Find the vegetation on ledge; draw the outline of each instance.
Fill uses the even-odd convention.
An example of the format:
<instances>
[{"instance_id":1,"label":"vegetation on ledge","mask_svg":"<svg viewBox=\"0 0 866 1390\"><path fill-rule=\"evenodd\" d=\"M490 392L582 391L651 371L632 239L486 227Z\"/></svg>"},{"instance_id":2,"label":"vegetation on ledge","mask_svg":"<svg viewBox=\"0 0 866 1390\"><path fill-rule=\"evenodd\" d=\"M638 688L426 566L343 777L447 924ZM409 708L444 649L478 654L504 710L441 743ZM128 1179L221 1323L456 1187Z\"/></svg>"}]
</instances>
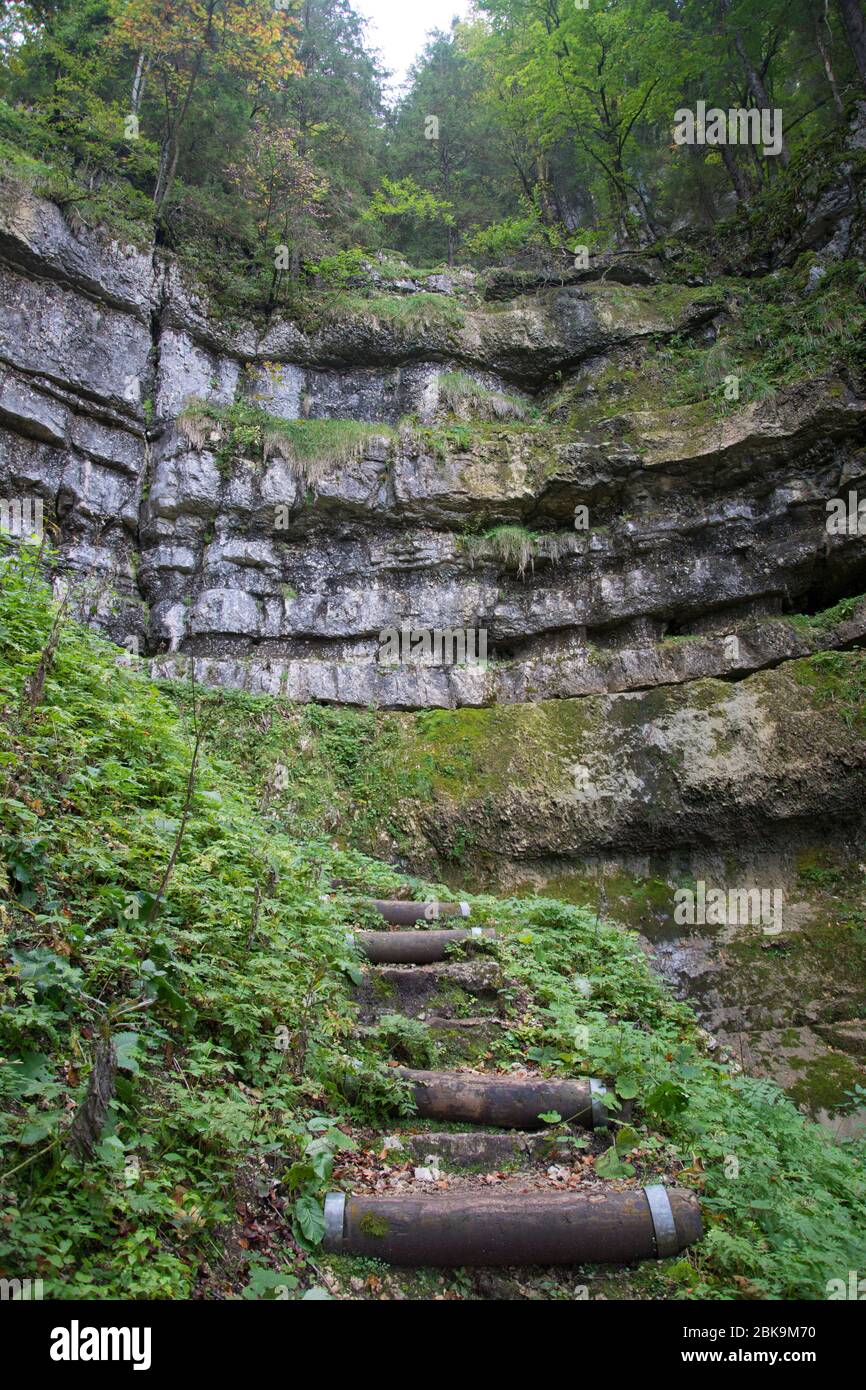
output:
<instances>
[{"instance_id":1,"label":"vegetation on ledge","mask_svg":"<svg viewBox=\"0 0 866 1390\"><path fill-rule=\"evenodd\" d=\"M385 424L345 419L286 419L273 415L260 406L246 402L237 402L225 408L205 401L194 400L187 404L178 420L179 427L196 449L212 449L221 472L229 472L234 461L252 455L255 461L265 465L271 456L281 457L304 482L311 484L320 480L331 469L358 457L371 438L393 438L395 431Z\"/></svg>"}]
</instances>

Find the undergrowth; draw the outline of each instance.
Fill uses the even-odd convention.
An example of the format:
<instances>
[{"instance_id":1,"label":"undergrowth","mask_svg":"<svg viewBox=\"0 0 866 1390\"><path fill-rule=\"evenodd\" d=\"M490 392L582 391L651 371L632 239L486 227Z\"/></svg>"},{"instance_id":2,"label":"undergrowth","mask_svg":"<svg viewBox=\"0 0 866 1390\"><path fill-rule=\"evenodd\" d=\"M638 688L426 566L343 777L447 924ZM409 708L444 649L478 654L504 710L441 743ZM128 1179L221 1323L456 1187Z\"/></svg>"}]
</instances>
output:
<instances>
[{"instance_id":1,"label":"undergrowth","mask_svg":"<svg viewBox=\"0 0 866 1390\"><path fill-rule=\"evenodd\" d=\"M346 936L359 922L358 897L390 894L406 883L417 895L446 893L354 851L351 839L375 826L389 773L373 714L293 710L266 700L155 686L116 648L61 615L26 551L0 559L0 911L3 933L0 997L3 1216L0 1225L0 1275L43 1278L48 1297L322 1296L317 1265L323 1198L340 1152L354 1147L353 1128L412 1113L403 1088L385 1063L392 1044L417 1061L431 1057L418 1029L385 1018L371 1036L358 1032L350 994L361 964ZM490 1060L504 1066L530 1060L547 1072L591 1071L606 1078L615 1119L617 1100L636 1099L636 1112L604 1159L603 1172L641 1182L656 1171L696 1187L709 1228L701 1246L659 1268L669 1296L823 1298L827 1280L864 1266L866 1210L861 1141L837 1142L801 1114L775 1086L737 1074L708 1055L692 1014L651 975L634 938L586 910L551 900L475 898L472 920L499 928L507 1024ZM111 1041L117 1060L115 1094L89 1157L68 1146L74 1116L81 1114L99 1045ZM345 817L342 846L329 837L333 815L358 798L357 818ZM305 786L305 766L331 770L323 789Z\"/></svg>"},{"instance_id":2,"label":"undergrowth","mask_svg":"<svg viewBox=\"0 0 866 1390\"><path fill-rule=\"evenodd\" d=\"M492 420L525 419L530 416L538 416L539 412L531 403L515 395L486 388L467 373L460 371L451 371L440 374L438 381L440 403L450 412L458 416L467 415Z\"/></svg>"},{"instance_id":3,"label":"undergrowth","mask_svg":"<svg viewBox=\"0 0 866 1390\"><path fill-rule=\"evenodd\" d=\"M450 296L433 293L421 292L408 295L371 294L367 296L360 294L345 294L332 309L333 316L341 318L352 315L372 322L407 331L430 327L461 329L465 321L465 310Z\"/></svg>"},{"instance_id":4,"label":"undergrowth","mask_svg":"<svg viewBox=\"0 0 866 1390\"><path fill-rule=\"evenodd\" d=\"M686 335L677 335L657 347L644 366L648 385L663 386L671 406L710 401L718 414L733 412L743 404L770 396L783 387L843 370L862 378L866 371L866 270L856 261L840 261L825 267L805 253L793 267L780 269L755 281L726 281L727 305L714 340L707 346Z\"/></svg>"}]
</instances>

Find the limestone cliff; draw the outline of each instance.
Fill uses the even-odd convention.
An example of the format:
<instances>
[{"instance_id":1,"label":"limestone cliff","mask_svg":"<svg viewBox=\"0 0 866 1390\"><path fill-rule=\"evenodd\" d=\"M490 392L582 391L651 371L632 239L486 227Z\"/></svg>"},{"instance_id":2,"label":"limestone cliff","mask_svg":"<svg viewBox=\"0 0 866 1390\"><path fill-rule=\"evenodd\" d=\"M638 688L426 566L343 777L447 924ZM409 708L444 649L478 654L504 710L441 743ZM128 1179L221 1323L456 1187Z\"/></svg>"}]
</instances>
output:
<instances>
[{"instance_id":1,"label":"limestone cliff","mask_svg":"<svg viewBox=\"0 0 866 1390\"><path fill-rule=\"evenodd\" d=\"M176 674L193 655L200 679L302 701L407 709L491 706L646 691L715 677L731 681L830 648L851 649L863 641L866 607L849 603L819 624L801 619L866 589L866 538L856 525L829 535L826 502L864 488L866 400L849 374L829 371L719 411L700 399L672 405L659 385L658 361L686 345L709 360L738 287L720 274L684 275L664 256L608 256L554 284L546 277L451 273L390 281L371 268L372 299L348 299L306 326L282 320L231 323L168 255L119 244L100 232L71 225L59 208L20 189L7 188L0 227L0 495L41 498L63 570L87 577L91 618L122 644L135 639L157 674ZM808 248L817 256L809 283L837 258L862 254L862 186L850 168L846 180L803 211L796 240L772 246L765 273ZM382 628L484 629L489 659L485 665L382 664L377 656ZM494 542L502 526L525 528L521 560ZM312 451L293 446L291 429L313 431L327 421ZM610 711L649 710L643 695ZM731 707L752 698L743 690L724 698Z\"/></svg>"}]
</instances>

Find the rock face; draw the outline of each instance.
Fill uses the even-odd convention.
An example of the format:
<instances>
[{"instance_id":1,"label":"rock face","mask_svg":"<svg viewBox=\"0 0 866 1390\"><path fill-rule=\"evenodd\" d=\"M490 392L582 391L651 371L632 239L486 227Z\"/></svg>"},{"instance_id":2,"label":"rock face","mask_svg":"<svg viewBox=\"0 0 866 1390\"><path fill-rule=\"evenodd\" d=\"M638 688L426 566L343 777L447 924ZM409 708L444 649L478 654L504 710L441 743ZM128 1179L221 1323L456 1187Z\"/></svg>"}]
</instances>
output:
<instances>
[{"instance_id":1,"label":"rock face","mask_svg":"<svg viewBox=\"0 0 866 1390\"><path fill-rule=\"evenodd\" d=\"M286 320L231 325L170 259L71 225L54 205L7 186L0 207L0 528L20 531L32 505L41 504L61 579L74 577L82 613L117 642L145 654L155 676L181 676L192 658L199 679L295 701L379 707L395 728L401 764L422 770L432 794L401 805L402 840L383 824L375 850L435 873L446 864L468 866L470 882L552 878L573 868L672 851L685 871L708 846L741 866L745 851L860 832L866 803L866 742L863 729L866 533L855 506L866 493L866 400L849 377L826 375L730 410L670 404L656 374L657 356L713 346L728 308L723 284L675 284L662 260L610 256L565 277L459 271L386 284L373 268L373 299L352 301L308 331ZM818 256L808 282L813 289L827 262L864 255L863 199L852 160L839 186L804 208L796 241L770 245L745 268L763 274L807 249ZM729 986L706 1020L724 1036L745 1028L752 1053L779 1053L776 1013L729 1016ZM861 1045L858 997L849 991L838 1017L822 999L798 1021L807 1028L841 1027L823 1047ZM828 502L854 498L843 526L828 529ZM428 1014L432 999L419 995L409 1012Z\"/></svg>"},{"instance_id":2,"label":"rock face","mask_svg":"<svg viewBox=\"0 0 866 1390\"><path fill-rule=\"evenodd\" d=\"M477 706L643 689L711 676L736 677L827 646L859 642L864 618L849 614L841 632L794 630L783 614L816 609L864 588L866 536L826 532L826 502L863 484L865 404L845 381L827 378L715 420L699 407L655 411L645 398L612 415L593 409L599 375L641 371L647 349L673 336L712 337L724 306L719 291L664 284L658 265L601 264L595 280L513 287L501 278L477 293L470 274L431 278L410 314L347 313L306 334L289 321L230 329L169 261L68 226L58 208L20 191L6 200L0 224L0 497L41 500L64 567L90 579L89 610L113 637L152 655L157 674L177 674L191 654L203 679L297 699L402 708ZM327 445L314 474L288 450L250 448L227 457L219 413L244 400L282 420L369 421L370 429L349 451ZM406 626L410 631L485 634L487 663L431 658L383 659L379 633ZM505 526L526 527L536 538L521 561L475 535ZM441 424L456 371L470 388L464 427ZM213 427L190 428L185 407L206 401ZM576 422L556 408L564 389L587 408Z\"/></svg>"},{"instance_id":3,"label":"rock face","mask_svg":"<svg viewBox=\"0 0 866 1390\"><path fill-rule=\"evenodd\" d=\"M792 661L734 682L703 680L647 691L442 714L406 726L400 761L410 767L439 763L435 798L405 809L417 836L418 858L441 863L459 859L459 846L469 843L475 869L536 864L555 855L563 862L652 854L676 847L686 853L710 846L767 850L798 835L838 838L862 823L866 794L866 738L861 711L866 683L862 652L835 653L831 676L819 660Z\"/></svg>"}]
</instances>

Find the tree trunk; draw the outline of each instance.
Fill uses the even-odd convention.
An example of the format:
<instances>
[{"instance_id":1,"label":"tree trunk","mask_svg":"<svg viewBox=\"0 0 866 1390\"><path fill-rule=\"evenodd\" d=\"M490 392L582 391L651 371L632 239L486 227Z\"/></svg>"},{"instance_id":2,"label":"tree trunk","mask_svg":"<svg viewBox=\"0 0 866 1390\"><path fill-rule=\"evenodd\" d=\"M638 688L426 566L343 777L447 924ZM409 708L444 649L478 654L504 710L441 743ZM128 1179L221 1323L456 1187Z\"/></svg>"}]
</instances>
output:
<instances>
[{"instance_id":1,"label":"tree trunk","mask_svg":"<svg viewBox=\"0 0 866 1390\"><path fill-rule=\"evenodd\" d=\"M159 170L154 199L155 215L158 217L172 186L178 162L180 149L180 133L188 114L202 64L202 54L198 54L192 68L183 101L173 116L167 100L166 109L166 132L161 149ZM214 0L210 0L209 23L212 16Z\"/></svg>"},{"instance_id":2,"label":"tree trunk","mask_svg":"<svg viewBox=\"0 0 866 1390\"><path fill-rule=\"evenodd\" d=\"M158 176L154 197L155 216L159 216L173 182L179 157L179 142L176 134L172 132L164 141L161 150Z\"/></svg>"},{"instance_id":3,"label":"tree trunk","mask_svg":"<svg viewBox=\"0 0 866 1390\"><path fill-rule=\"evenodd\" d=\"M866 25L858 0L837 0L847 41L855 60L861 81L866 82Z\"/></svg>"},{"instance_id":4,"label":"tree trunk","mask_svg":"<svg viewBox=\"0 0 866 1390\"><path fill-rule=\"evenodd\" d=\"M738 203L747 205L749 200L749 193L743 173L731 147L725 144L718 147L727 173L733 186Z\"/></svg>"},{"instance_id":5,"label":"tree trunk","mask_svg":"<svg viewBox=\"0 0 866 1390\"><path fill-rule=\"evenodd\" d=\"M149 64L145 59L143 50L139 55L134 78L131 97L131 110L133 115L138 115L143 95L144 83Z\"/></svg>"},{"instance_id":6,"label":"tree trunk","mask_svg":"<svg viewBox=\"0 0 866 1390\"><path fill-rule=\"evenodd\" d=\"M755 100L762 109L771 110L772 106L769 94L760 73L749 55L744 42L740 33L735 31L734 38L736 50L744 66L748 78L750 89ZM787 166L790 159L786 143L782 137L780 156L783 165Z\"/></svg>"},{"instance_id":7,"label":"tree trunk","mask_svg":"<svg viewBox=\"0 0 866 1390\"><path fill-rule=\"evenodd\" d=\"M67 1139L69 1147L81 1162L92 1159L107 1119L111 1102L114 1095L117 1064L115 1043L109 1037L98 1041L95 1051L94 1060L85 1097L74 1117Z\"/></svg>"},{"instance_id":8,"label":"tree trunk","mask_svg":"<svg viewBox=\"0 0 866 1390\"><path fill-rule=\"evenodd\" d=\"M821 31L822 18L816 14L814 20L815 43L821 57L828 83L830 87L834 104L839 115L843 115L844 105L839 91L831 61L829 51L825 45Z\"/></svg>"}]
</instances>

